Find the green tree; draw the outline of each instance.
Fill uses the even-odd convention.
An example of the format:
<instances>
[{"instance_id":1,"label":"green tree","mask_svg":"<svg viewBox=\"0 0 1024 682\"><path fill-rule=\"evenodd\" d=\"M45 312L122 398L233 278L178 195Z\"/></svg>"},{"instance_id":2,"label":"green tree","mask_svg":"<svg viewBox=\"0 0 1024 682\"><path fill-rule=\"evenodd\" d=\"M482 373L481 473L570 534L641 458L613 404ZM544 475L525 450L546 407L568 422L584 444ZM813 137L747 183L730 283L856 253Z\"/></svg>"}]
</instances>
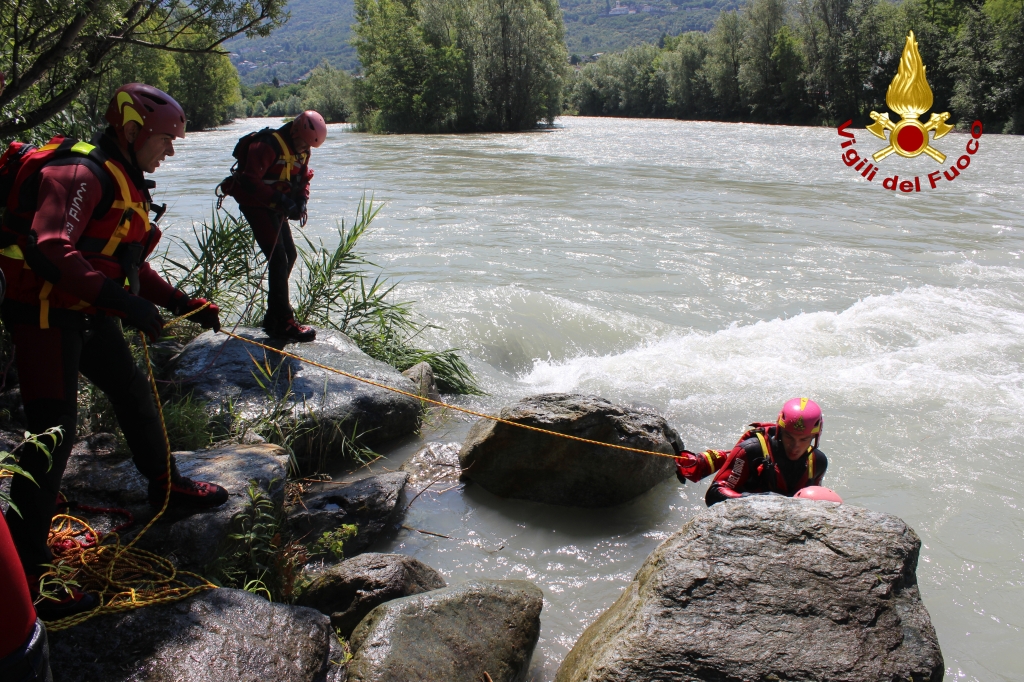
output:
<instances>
[{"instance_id":1,"label":"green tree","mask_svg":"<svg viewBox=\"0 0 1024 682\"><path fill-rule=\"evenodd\" d=\"M708 54L705 67L705 73L713 92L719 116L728 119L742 115L741 105L740 74L742 62L743 38L745 31L744 20L738 12L722 12L708 36Z\"/></svg>"},{"instance_id":2,"label":"green tree","mask_svg":"<svg viewBox=\"0 0 1024 682\"><path fill-rule=\"evenodd\" d=\"M324 117L327 122L345 122L352 113L352 79L346 72L332 67L328 62L324 61L312 71L306 85L304 108L317 110Z\"/></svg>"},{"instance_id":3,"label":"green tree","mask_svg":"<svg viewBox=\"0 0 1024 682\"><path fill-rule=\"evenodd\" d=\"M705 117L714 112L712 87L705 69L709 51L709 41L706 34L698 32L687 32L674 41L674 49L670 53L662 55L661 64L667 70L668 92L668 106L676 118L690 118Z\"/></svg>"},{"instance_id":4,"label":"green tree","mask_svg":"<svg viewBox=\"0 0 1024 682\"><path fill-rule=\"evenodd\" d=\"M235 105L241 100L237 71L226 55L206 52L175 52L174 57L177 67L176 74L169 79L167 91L180 103L186 114L188 130L203 130L228 122Z\"/></svg>"},{"instance_id":5,"label":"green tree","mask_svg":"<svg viewBox=\"0 0 1024 682\"><path fill-rule=\"evenodd\" d=\"M75 102L84 87L108 75L120 58L136 47L173 52L218 52L223 41L238 34L265 35L282 21L284 0L83 0L0 2L0 70L7 74L7 87L0 95L0 138L5 138L43 124L56 116L63 115L67 126L82 125L81 116L89 117Z\"/></svg>"}]
</instances>

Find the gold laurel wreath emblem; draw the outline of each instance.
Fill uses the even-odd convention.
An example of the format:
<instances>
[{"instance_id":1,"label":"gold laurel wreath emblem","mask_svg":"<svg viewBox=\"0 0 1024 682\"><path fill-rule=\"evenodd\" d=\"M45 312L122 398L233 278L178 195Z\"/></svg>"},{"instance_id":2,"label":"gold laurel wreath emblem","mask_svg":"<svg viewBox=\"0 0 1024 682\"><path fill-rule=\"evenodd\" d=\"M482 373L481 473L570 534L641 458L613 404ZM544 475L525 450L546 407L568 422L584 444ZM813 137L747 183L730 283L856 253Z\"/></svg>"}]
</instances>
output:
<instances>
[{"instance_id":1,"label":"gold laurel wreath emblem","mask_svg":"<svg viewBox=\"0 0 1024 682\"><path fill-rule=\"evenodd\" d=\"M922 124L918 118L932 107L933 95L926 78L926 68L919 53L913 31L909 31L897 72L887 91L886 104L902 118L894 124L887 113L869 112L874 124L867 126L867 130L881 139L886 140L885 131L889 131L888 145L872 155L875 161L879 162L894 152L903 157L911 159L925 153L939 163L944 163L946 156L930 145L929 131L934 131L933 141L946 135L954 127L945 123L950 116L949 112L932 113L929 122Z\"/></svg>"}]
</instances>

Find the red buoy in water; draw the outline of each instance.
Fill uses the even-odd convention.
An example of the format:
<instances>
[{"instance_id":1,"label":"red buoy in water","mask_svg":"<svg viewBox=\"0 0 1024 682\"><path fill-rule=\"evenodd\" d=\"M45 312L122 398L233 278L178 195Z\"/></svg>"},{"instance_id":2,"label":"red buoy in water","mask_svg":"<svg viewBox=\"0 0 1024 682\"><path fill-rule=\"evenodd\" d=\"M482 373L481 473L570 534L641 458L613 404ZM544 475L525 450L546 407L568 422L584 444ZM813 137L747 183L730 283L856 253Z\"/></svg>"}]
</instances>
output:
<instances>
[{"instance_id":1,"label":"red buoy in water","mask_svg":"<svg viewBox=\"0 0 1024 682\"><path fill-rule=\"evenodd\" d=\"M834 491L828 488L820 486L811 486L800 489L794 496L796 498L808 499L820 501L826 501L839 503L843 502L842 498Z\"/></svg>"}]
</instances>

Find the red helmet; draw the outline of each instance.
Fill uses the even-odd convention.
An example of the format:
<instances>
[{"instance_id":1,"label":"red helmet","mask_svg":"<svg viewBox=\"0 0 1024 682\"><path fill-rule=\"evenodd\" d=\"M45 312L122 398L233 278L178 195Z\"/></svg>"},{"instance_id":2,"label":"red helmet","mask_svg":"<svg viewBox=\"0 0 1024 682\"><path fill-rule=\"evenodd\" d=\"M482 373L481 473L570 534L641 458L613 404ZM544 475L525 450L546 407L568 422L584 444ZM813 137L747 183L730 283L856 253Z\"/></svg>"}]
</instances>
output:
<instances>
[{"instance_id":1,"label":"red helmet","mask_svg":"<svg viewBox=\"0 0 1024 682\"><path fill-rule=\"evenodd\" d=\"M130 121L135 121L140 125L141 129L134 142L134 150L138 151L149 137L155 134L167 134L173 137L185 137L186 118L182 107L171 97L157 88L142 83L130 83L122 86L116 91L108 106L105 118L118 132L119 137L123 137L124 126Z\"/></svg>"},{"instance_id":2,"label":"red helmet","mask_svg":"<svg viewBox=\"0 0 1024 682\"><path fill-rule=\"evenodd\" d=\"M820 436L823 424L823 416L820 408L815 402L805 398L794 398L785 403L779 413L777 423L780 430L786 432L795 437Z\"/></svg>"},{"instance_id":3,"label":"red helmet","mask_svg":"<svg viewBox=\"0 0 1024 682\"><path fill-rule=\"evenodd\" d=\"M325 141L327 134L327 130L325 121L321 114L313 110L307 110L296 116L291 125L292 135L304 141L311 147L318 147Z\"/></svg>"},{"instance_id":4,"label":"red helmet","mask_svg":"<svg viewBox=\"0 0 1024 682\"><path fill-rule=\"evenodd\" d=\"M821 486L809 486L799 490L794 496L796 498L807 499L819 501L826 501L830 502L843 503L842 498L834 491L828 488Z\"/></svg>"}]
</instances>

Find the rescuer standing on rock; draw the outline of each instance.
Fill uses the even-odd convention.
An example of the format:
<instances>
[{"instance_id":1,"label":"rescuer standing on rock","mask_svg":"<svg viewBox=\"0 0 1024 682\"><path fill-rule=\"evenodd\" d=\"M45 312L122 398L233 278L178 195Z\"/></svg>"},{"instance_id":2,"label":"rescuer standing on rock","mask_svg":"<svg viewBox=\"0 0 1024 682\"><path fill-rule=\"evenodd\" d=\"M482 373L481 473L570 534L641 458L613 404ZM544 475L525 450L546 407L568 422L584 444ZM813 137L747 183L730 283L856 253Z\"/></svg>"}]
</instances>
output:
<instances>
[{"instance_id":1,"label":"rescuer standing on rock","mask_svg":"<svg viewBox=\"0 0 1024 682\"><path fill-rule=\"evenodd\" d=\"M784 404L775 423L756 423L744 433L731 451L710 450L700 453L683 452L677 459L677 477L682 481L686 479L696 482L717 471L717 475L706 493L706 504L710 506L725 499L739 498L746 494L776 493L791 497L804 488L820 485L828 464L827 456L817 448L822 428L823 417L820 407L808 398L794 398Z\"/></svg>"},{"instance_id":2,"label":"rescuer standing on rock","mask_svg":"<svg viewBox=\"0 0 1024 682\"><path fill-rule=\"evenodd\" d=\"M310 149L321 145L326 138L326 122L317 111L306 111L277 129L268 128L242 136L232 153L237 160L230 176L219 185L219 196L233 196L254 232L256 240L267 259L268 296L263 328L269 336L302 342L314 341L316 335L315 328L297 323L290 303L289 278L297 256L289 222L296 219L302 227L306 222L306 208L313 171L308 167Z\"/></svg>"},{"instance_id":3,"label":"rescuer standing on rock","mask_svg":"<svg viewBox=\"0 0 1024 682\"><path fill-rule=\"evenodd\" d=\"M35 598L44 564L53 562L47 540L62 476L75 439L79 371L105 393L111 403L139 471L149 480L148 498L154 507L161 507L169 490L170 507L207 508L225 503L228 494L222 487L182 477L169 454L148 376L136 365L121 328L121 319L153 340L160 336L163 324L157 305L177 316L203 308L189 319L207 328L219 329L218 308L202 299L189 297L163 280L146 261L160 239L160 230L150 220L152 182L143 178L174 152L172 140L185 135L185 115L180 105L163 91L136 82L118 88L104 117L111 125L91 144L58 137L39 149L14 142L0 161L0 178L10 182L0 242L0 263L9 287L2 308L3 319L14 340L18 375L29 431L37 434L59 426L63 435L52 450L52 466L45 453L29 444L20 449L20 463L39 485L19 476L12 481L11 498L22 514L7 513L6 520ZM98 599L94 594L72 590L54 599L41 599L36 609L43 620L59 618L96 607Z\"/></svg>"}]
</instances>

